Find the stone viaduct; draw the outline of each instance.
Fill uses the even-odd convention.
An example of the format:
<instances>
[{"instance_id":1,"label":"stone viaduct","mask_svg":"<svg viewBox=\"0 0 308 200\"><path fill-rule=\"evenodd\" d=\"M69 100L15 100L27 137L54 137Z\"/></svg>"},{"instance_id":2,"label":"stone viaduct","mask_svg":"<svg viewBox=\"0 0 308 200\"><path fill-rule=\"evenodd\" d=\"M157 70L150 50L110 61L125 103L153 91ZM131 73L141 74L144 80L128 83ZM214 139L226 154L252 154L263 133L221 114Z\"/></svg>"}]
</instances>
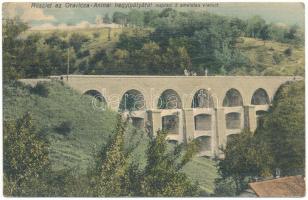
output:
<instances>
[{"instance_id":1,"label":"stone viaduct","mask_svg":"<svg viewBox=\"0 0 308 200\"><path fill-rule=\"evenodd\" d=\"M133 125L144 128L155 135L156 131L163 129L168 132L168 140L173 143L181 142L185 142L192 139L199 139L203 147L199 155L212 156L220 156L219 147L225 145L228 139L236 134L240 133L242 129L247 128L254 132L259 122L258 118L267 111L278 88L284 83L288 81L294 81L302 79L302 77L280 76L130 76L108 75L64 75L62 76L51 76L50 79L58 79L63 81L68 85L82 94L86 94L94 96L102 104L95 103L95 109L103 109L107 107L115 111L120 111L129 118ZM24 80L27 83L34 84L40 79Z\"/></svg>"}]
</instances>

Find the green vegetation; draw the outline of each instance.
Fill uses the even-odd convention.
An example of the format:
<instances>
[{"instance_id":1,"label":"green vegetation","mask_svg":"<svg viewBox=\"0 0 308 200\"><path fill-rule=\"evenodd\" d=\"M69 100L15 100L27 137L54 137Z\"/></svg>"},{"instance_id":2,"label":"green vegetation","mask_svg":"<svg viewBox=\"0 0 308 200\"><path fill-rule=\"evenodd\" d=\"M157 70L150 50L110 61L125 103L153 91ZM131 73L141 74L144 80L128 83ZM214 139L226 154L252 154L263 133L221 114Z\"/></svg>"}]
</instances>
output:
<instances>
[{"instance_id":1,"label":"green vegetation","mask_svg":"<svg viewBox=\"0 0 308 200\"><path fill-rule=\"evenodd\" d=\"M223 150L225 154L225 159L219 161L218 166L219 173L221 177L216 180L216 186L215 190L218 196L224 195L236 195L247 188L247 183L256 177L260 178L265 177L275 176L278 168L281 176L305 174L305 111L304 107L305 103L304 81L285 83L277 92L272 106L266 115L259 119L259 126L254 134L245 130L239 135L228 142L226 148ZM229 184L225 183L229 180Z\"/></svg>"},{"instance_id":2,"label":"green vegetation","mask_svg":"<svg viewBox=\"0 0 308 200\"><path fill-rule=\"evenodd\" d=\"M4 172L5 170L4 179L4 191L5 195L10 196L21 196L26 195L26 191L29 186L35 187L30 189L33 193L38 184L38 183L34 181L35 177L42 180L43 173L48 173L50 164L47 150L48 144L37 134L29 113L26 113L22 118L15 121L12 120L8 121L9 120L4 121L4 142L3 142L5 151L3 160L4 162Z\"/></svg>"},{"instance_id":3,"label":"green vegetation","mask_svg":"<svg viewBox=\"0 0 308 200\"><path fill-rule=\"evenodd\" d=\"M195 72L202 76L207 68L209 75L225 74L244 75L304 75L304 41L303 30L296 26L283 26L275 24L268 24L260 17L256 16L244 21L237 18L229 18L204 12L204 13L181 12L170 9L160 11L144 11L133 10L128 13L115 12L112 18L113 22L121 24L123 28L106 28L78 29L73 34L62 30L56 31L27 31L27 25L17 19L4 21L3 25L4 43L4 80L21 77L37 77L61 74L65 74L67 70L67 58L70 54L70 73L79 74L141 74L176 75L183 74L184 69ZM110 23L111 19L106 15L103 19Z\"/></svg>"},{"instance_id":4,"label":"green vegetation","mask_svg":"<svg viewBox=\"0 0 308 200\"><path fill-rule=\"evenodd\" d=\"M6 190L5 194L16 196L20 195L25 196L98 196L97 194L93 194L93 181L88 177L90 168L98 161L96 155L101 149L105 149L106 145L117 131L113 131L116 124L116 113L107 110L105 111L93 110L91 103L91 97L87 96L82 96L60 82L54 81L49 82L42 82L37 86L33 88L19 83L13 82L4 85L4 115L5 123L10 122L18 121L25 113L30 112L32 117L31 122L35 128L34 133L40 136L44 141L48 141L48 158L50 171L45 171L46 173L41 175L39 179L32 179L26 183L38 186L34 188L30 187L22 193L19 193ZM143 171L147 165L147 151L150 139L142 132L128 126L128 131L125 131L124 140L124 147L125 155L129 155L127 162L137 164L137 166L128 165L127 173L131 173ZM217 176L217 174L214 162L206 158L194 158L193 160L184 165L180 171L185 173L191 182L199 182L201 195L208 195L213 193L214 185L214 180ZM47 91L47 96L42 95L33 89L37 87L42 88ZM10 187L11 179L5 178L5 185ZM4 129L5 134L12 133L13 129ZM137 194L131 192L130 195ZM186 159L185 163L190 160ZM136 186L129 185L134 188Z\"/></svg>"},{"instance_id":5,"label":"green vegetation","mask_svg":"<svg viewBox=\"0 0 308 200\"><path fill-rule=\"evenodd\" d=\"M277 168L281 170L282 176L303 173L305 161L304 82L288 83L279 88L268 114L259 120L261 125L254 134L244 130L242 134L228 142L224 151L225 159L216 162L205 158L192 158L195 150L195 145L167 145L165 133L159 132L156 138L149 138L145 133L121 121L119 116L116 124L116 113L109 110L102 111L93 109L91 97L77 93L61 82L54 81L38 83L34 88L12 80L20 78L41 77L66 73L68 54L70 62L70 73L79 74L135 74L182 75L185 68L202 76L207 68L210 75L224 74L241 75L304 75L304 52L302 31L298 26L283 27L273 24L267 24L261 17L254 17L245 21L235 18L228 18L207 13L180 12L170 9L160 11L141 11L133 10L128 13L117 12L111 17L106 15L103 20L107 23L115 22L122 25L122 28L114 29L109 28L82 30L71 33L63 31L48 31L34 32L28 31L27 25L18 19L9 19L3 22L4 126L4 191L7 196L174 196L206 196L214 193L218 196L235 196L245 189L252 178L274 175Z\"/></svg>"},{"instance_id":6,"label":"green vegetation","mask_svg":"<svg viewBox=\"0 0 308 200\"><path fill-rule=\"evenodd\" d=\"M83 170L87 168L89 161L92 160L92 155L97 148L106 142L114 126L115 113L107 110L103 112L102 111L94 110L91 104L91 97L86 96L82 96L68 87L63 85L59 82L44 83L39 83L49 90L48 97L44 97L39 95L30 88L17 83L4 86L4 119L9 120L15 120L27 112L31 112L33 117L33 122L41 134L45 135L50 141L50 159L53 164L53 168L57 170L69 167L77 167ZM61 130L70 129L69 135L59 133L59 126ZM71 125L66 128L67 120Z\"/></svg>"},{"instance_id":7,"label":"green vegetation","mask_svg":"<svg viewBox=\"0 0 308 200\"><path fill-rule=\"evenodd\" d=\"M256 133L257 137L265 140L268 144L271 150L274 160L272 167L273 170L277 168L281 169L281 175L291 175L300 173L300 174L304 173L305 163L305 86L304 81L299 81L301 82L288 83L280 87L274 99L273 106L269 112L270 113L264 117L264 124Z\"/></svg>"}]
</instances>

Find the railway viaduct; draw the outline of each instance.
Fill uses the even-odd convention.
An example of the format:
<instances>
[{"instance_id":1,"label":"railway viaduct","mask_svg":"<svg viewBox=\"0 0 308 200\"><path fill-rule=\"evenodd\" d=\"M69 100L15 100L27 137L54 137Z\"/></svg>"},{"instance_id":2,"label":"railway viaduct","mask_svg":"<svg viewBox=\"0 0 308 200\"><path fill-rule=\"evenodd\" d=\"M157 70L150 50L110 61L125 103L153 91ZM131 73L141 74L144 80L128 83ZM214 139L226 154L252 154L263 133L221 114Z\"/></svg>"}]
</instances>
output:
<instances>
[{"instance_id":1,"label":"railway viaduct","mask_svg":"<svg viewBox=\"0 0 308 200\"><path fill-rule=\"evenodd\" d=\"M57 79L62 81L82 94L87 94L95 97L93 103L94 109L103 110L107 108L112 110L121 112L128 117L134 126L144 128L155 135L156 131L163 129L168 132L167 138L171 143L184 142L194 139L199 139L203 147L199 155L212 156L219 156L219 147L225 145L228 139L236 134L240 133L242 129L247 128L253 131L257 128L259 117L267 111L278 88L284 83L303 79L302 77L286 76L130 76L108 75L67 75L62 76L51 76L48 80ZM35 84L40 79L22 79L24 83Z\"/></svg>"}]
</instances>

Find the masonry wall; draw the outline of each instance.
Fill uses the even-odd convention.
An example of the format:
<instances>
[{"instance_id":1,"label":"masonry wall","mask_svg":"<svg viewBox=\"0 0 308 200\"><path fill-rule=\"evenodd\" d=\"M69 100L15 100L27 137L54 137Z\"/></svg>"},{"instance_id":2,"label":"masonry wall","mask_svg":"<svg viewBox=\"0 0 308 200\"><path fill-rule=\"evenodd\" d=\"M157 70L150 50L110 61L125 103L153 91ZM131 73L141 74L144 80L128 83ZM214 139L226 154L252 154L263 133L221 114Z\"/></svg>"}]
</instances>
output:
<instances>
[{"instance_id":1,"label":"masonry wall","mask_svg":"<svg viewBox=\"0 0 308 200\"><path fill-rule=\"evenodd\" d=\"M199 153L202 155L213 156L220 156L219 147L225 145L229 135L238 134L244 127L248 128L252 131L256 129L256 111L267 110L270 105L251 105L251 99L255 91L260 88L264 89L271 101L280 85L288 81L293 81L303 79L300 77L274 76L176 76L114 76L82 75L72 75L68 76L63 76L51 77L51 79L58 79L63 81L76 90L83 94L89 90L95 90L101 93L104 97L109 108L118 111L119 106L122 96L128 91L132 89L137 90L143 95L145 102L145 109L130 114L134 116L144 118L144 122L150 122L153 133L162 128L162 116L177 115L179 118L179 133L167 135L169 140L181 142L186 142L195 138L200 138L204 139L209 138L211 150ZM181 108L177 109L160 109L157 107L160 96L164 91L169 89L175 91L179 96L181 103ZM206 89L210 94L213 99L214 104L214 108L192 108L192 102L194 94L201 89ZM227 91L233 88L237 90L241 94L243 101L243 106L227 107L223 107L223 101ZM211 116L211 130L199 131L195 129L194 117L200 114L206 114ZM228 129L226 126L226 115L229 113L239 113L240 119L240 126L236 129ZM21 80L30 84L35 84L36 80Z\"/></svg>"}]
</instances>

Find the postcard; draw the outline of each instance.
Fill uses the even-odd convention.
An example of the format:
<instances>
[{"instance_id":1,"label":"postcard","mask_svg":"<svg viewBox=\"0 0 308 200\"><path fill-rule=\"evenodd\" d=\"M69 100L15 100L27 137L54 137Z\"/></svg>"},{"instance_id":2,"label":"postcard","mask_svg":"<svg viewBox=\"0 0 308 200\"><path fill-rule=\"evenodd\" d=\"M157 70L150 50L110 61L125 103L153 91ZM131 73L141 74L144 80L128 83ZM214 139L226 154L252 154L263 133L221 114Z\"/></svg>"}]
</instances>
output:
<instances>
[{"instance_id":1,"label":"postcard","mask_svg":"<svg viewBox=\"0 0 308 200\"><path fill-rule=\"evenodd\" d=\"M80 2L4 2L2 6L3 144L3 197L305 197L305 2L108 2Z\"/></svg>"}]
</instances>

